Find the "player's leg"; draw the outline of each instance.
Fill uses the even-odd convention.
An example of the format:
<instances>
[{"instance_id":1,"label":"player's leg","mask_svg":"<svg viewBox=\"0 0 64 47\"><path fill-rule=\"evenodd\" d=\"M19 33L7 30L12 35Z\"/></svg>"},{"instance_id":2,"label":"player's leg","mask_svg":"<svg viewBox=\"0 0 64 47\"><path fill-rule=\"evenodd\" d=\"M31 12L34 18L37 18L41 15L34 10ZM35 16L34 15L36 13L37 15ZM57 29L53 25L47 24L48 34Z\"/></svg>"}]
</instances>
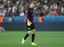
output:
<instances>
[{"instance_id":1,"label":"player's leg","mask_svg":"<svg viewBox=\"0 0 64 47\"><path fill-rule=\"evenodd\" d=\"M31 31L27 31L29 32L25 35L24 40L28 39L27 38L31 33Z\"/></svg>"},{"instance_id":2,"label":"player's leg","mask_svg":"<svg viewBox=\"0 0 64 47\"><path fill-rule=\"evenodd\" d=\"M32 37L31 35L32 41L33 43L35 39L35 29L33 29L32 31L31 29Z\"/></svg>"},{"instance_id":3,"label":"player's leg","mask_svg":"<svg viewBox=\"0 0 64 47\"><path fill-rule=\"evenodd\" d=\"M23 38L21 43L22 43L23 46L25 42L25 41L27 38L31 33L30 29L32 28L29 26L27 26L28 33L23 37L25 38Z\"/></svg>"},{"instance_id":4,"label":"player's leg","mask_svg":"<svg viewBox=\"0 0 64 47\"><path fill-rule=\"evenodd\" d=\"M34 29L32 30L31 31L32 35L31 39L32 37L32 41L31 45L38 45L34 42L35 38L35 29Z\"/></svg>"},{"instance_id":5,"label":"player's leg","mask_svg":"<svg viewBox=\"0 0 64 47\"><path fill-rule=\"evenodd\" d=\"M28 31L28 32L22 40L21 44L22 42L22 45L24 45L25 41L27 38L31 33L31 31Z\"/></svg>"},{"instance_id":6,"label":"player's leg","mask_svg":"<svg viewBox=\"0 0 64 47\"><path fill-rule=\"evenodd\" d=\"M32 28L31 32L32 36L31 35L32 41L31 45L38 45L34 43L35 37L35 27L33 22L32 26L31 30Z\"/></svg>"}]
</instances>

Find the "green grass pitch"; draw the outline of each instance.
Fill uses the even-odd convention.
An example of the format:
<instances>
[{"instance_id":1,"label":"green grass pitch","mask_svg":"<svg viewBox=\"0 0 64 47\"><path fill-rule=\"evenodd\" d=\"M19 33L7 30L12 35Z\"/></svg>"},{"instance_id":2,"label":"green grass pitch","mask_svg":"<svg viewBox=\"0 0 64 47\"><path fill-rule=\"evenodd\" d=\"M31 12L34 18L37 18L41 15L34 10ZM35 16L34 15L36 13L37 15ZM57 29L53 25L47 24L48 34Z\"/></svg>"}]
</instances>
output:
<instances>
[{"instance_id":1,"label":"green grass pitch","mask_svg":"<svg viewBox=\"0 0 64 47\"><path fill-rule=\"evenodd\" d=\"M0 32L0 47L64 47L64 32L58 31L60 32L56 31L50 31L46 32L46 31L41 32L41 31L36 32L36 37L35 42L39 45L35 46L31 46L30 43L31 45L31 36L28 37L25 43L25 45L21 45L21 41L24 36L27 32L28 31L7 31L3 32Z\"/></svg>"}]
</instances>

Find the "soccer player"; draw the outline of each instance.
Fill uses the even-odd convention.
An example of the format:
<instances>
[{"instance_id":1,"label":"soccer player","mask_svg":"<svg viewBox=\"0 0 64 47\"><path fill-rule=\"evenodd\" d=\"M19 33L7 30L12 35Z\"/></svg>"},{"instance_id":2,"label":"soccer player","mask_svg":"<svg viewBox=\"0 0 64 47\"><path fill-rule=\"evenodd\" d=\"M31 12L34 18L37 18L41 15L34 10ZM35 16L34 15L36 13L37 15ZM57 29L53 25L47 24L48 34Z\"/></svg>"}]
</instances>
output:
<instances>
[{"instance_id":1,"label":"soccer player","mask_svg":"<svg viewBox=\"0 0 64 47\"><path fill-rule=\"evenodd\" d=\"M36 45L38 44L34 43L35 37L35 26L33 20L33 10L36 6L36 2L34 0L26 10L26 23L28 32L22 40L21 44L22 43L23 46L25 42L25 41L30 34L33 35L31 37L32 41L31 45Z\"/></svg>"}]
</instances>

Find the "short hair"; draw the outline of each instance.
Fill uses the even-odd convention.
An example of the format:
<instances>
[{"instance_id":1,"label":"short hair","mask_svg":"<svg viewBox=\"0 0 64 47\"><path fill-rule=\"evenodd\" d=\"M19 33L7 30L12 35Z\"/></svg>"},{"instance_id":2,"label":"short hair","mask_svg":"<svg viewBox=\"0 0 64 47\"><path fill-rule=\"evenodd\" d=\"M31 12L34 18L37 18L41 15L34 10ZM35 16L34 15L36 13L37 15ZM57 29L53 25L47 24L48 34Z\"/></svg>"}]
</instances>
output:
<instances>
[{"instance_id":1,"label":"short hair","mask_svg":"<svg viewBox=\"0 0 64 47\"><path fill-rule=\"evenodd\" d=\"M36 5L37 5L36 1L32 1L33 4Z\"/></svg>"}]
</instances>

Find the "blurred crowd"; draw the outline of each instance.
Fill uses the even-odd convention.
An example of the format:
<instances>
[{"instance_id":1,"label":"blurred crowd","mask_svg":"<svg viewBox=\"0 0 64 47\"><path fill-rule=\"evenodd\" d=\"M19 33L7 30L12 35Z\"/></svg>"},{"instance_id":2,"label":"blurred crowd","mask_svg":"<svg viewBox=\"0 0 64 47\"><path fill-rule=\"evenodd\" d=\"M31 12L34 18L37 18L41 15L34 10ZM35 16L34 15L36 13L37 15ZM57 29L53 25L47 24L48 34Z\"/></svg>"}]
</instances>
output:
<instances>
[{"instance_id":1,"label":"blurred crowd","mask_svg":"<svg viewBox=\"0 0 64 47\"><path fill-rule=\"evenodd\" d=\"M36 1L37 2L37 6L38 7L34 8L34 15L37 16L63 16L64 14L64 0L0 0L0 16L7 17L11 17L24 16L25 14L26 7L28 7L32 1Z\"/></svg>"}]
</instances>

